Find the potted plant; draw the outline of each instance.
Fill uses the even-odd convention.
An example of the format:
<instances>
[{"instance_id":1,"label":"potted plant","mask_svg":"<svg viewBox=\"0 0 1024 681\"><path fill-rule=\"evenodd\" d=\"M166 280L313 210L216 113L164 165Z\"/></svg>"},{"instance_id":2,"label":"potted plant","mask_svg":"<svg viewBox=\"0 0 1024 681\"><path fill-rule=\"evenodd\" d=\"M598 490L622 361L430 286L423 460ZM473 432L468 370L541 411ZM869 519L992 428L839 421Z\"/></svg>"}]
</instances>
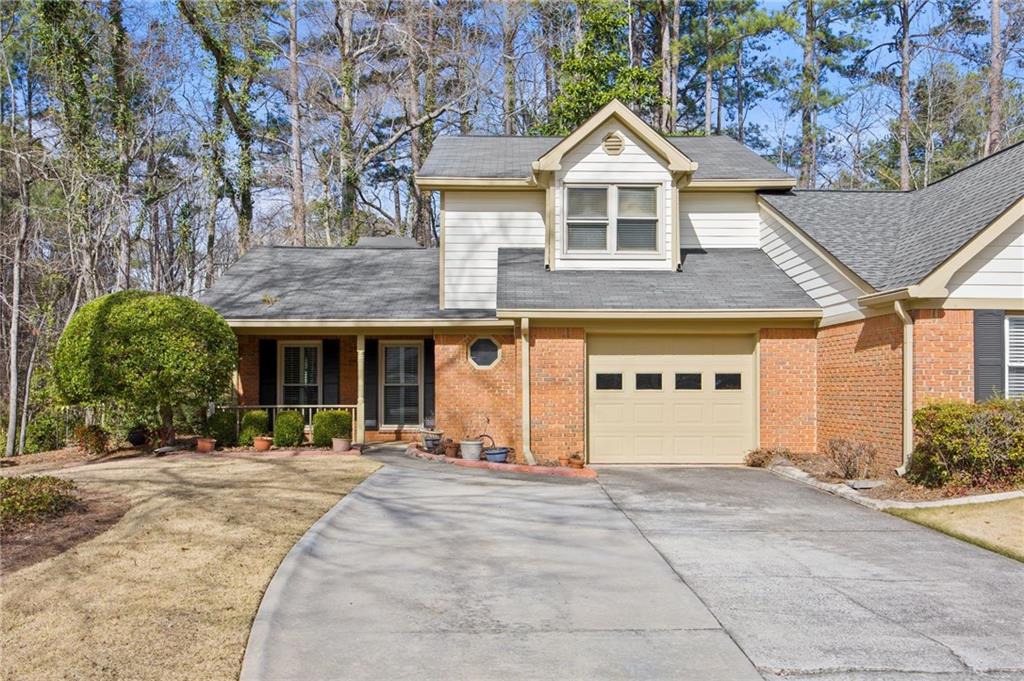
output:
<instances>
[{"instance_id":1,"label":"potted plant","mask_svg":"<svg viewBox=\"0 0 1024 681\"><path fill-rule=\"evenodd\" d=\"M352 417L350 412L346 410L324 410L314 414L312 428L312 439L314 447L325 447L330 446L333 451L340 452L348 452L351 448Z\"/></svg>"},{"instance_id":2,"label":"potted plant","mask_svg":"<svg viewBox=\"0 0 1024 681\"><path fill-rule=\"evenodd\" d=\"M583 459L581 455L577 453L570 455L568 462L570 467L576 469L580 469L584 468L584 463Z\"/></svg>"},{"instance_id":3,"label":"potted plant","mask_svg":"<svg viewBox=\"0 0 1024 681\"><path fill-rule=\"evenodd\" d=\"M568 467L570 462L570 457L567 455L561 455L557 457L559 467Z\"/></svg>"},{"instance_id":4,"label":"potted plant","mask_svg":"<svg viewBox=\"0 0 1024 681\"><path fill-rule=\"evenodd\" d=\"M253 446L256 451L264 452L270 450L273 443L273 438L266 435L262 435L253 437Z\"/></svg>"},{"instance_id":5,"label":"potted plant","mask_svg":"<svg viewBox=\"0 0 1024 681\"><path fill-rule=\"evenodd\" d=\"M444 433L441 431L428 430L424 429L421 434L423 447L427 452L433 452L440 448Z\"/></svg>"},{"instance_id":6,"label":"potted plant","mask_svg":"<svg viewBox=\"0 0 1024 681\"><path fill-rule=\"evenodd\" d=\"M210 437L198 437L196 443L196 451L200 453L210 453L214 451L216 447L217 439Z\"/></svg>"},{"instance_id":7,"label":"potted plant","mask_svg":"<svg viewBox=\"0 0 1024 681\"><path fill-rule=\"evenodd\" d=\"M459 452L459 444L450 438L444 440L443 450L444 448L444 455L450 458L454 458L458 456Z\"/></svg>"},{"instance_id":8,"label":"potted plant","mask_svg":"<svg viewBox=\"0 0 1024 681\"><path fill-rule=\"evenodd\" d=\"M142 446L147 442L149 435L148 429L142 425L137 425L127 432L126 438L129 444L134 447L138 447Z\"/></svg>"},{"instance_id":9,"label":"potted plant","mask_svg":"<svg viewBox=\"0 0 1024 681\"><path fill-rule=\"evenodd\" d=\"M459 444L459 450L462 458L468 460L480 460L483 449L483 441L479 436L475 439L463 439Z\"/></svg>"}]
</instances>

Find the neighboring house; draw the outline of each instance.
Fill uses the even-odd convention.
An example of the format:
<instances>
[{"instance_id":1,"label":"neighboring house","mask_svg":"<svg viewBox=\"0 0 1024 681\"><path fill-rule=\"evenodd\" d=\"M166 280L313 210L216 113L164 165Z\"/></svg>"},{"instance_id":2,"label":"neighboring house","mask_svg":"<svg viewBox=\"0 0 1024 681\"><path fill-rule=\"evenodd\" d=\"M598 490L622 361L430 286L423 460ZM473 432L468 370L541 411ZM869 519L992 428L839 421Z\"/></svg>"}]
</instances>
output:
<instances>
[{"instance_id":1,"label":"neighboring house","mask_svg":"<svg viewBox=\"0 0 1024 681\"><path fill-rule=\"evenodd\" d=\"M997 394L1024 396L1024 146L1014 146L917 192L792 191L794 180L729 137L663 137L615 101L567 137L442 137L435 142L416 182L440 193L440 248L257 248L243 256L203 297L235 328L240 341L239 404L357 404L357 440L408 438L432 423L454 438L485 432L514 447L520 460L550 461L563 454L582 453L593 463L735 463L752 448L778 446L806 452L822 450L832 437L873 443L887 462L898 467L912 447L911 410L932 399L981 400Z\"/></svg>"}]
</instances>

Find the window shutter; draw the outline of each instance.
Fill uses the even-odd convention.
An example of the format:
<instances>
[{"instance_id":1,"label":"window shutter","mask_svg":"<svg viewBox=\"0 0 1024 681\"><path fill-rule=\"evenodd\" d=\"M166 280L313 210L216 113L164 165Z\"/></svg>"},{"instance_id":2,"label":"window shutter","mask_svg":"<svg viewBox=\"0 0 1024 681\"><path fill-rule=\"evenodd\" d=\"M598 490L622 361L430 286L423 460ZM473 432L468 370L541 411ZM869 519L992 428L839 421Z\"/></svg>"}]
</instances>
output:
<instances>
[{"instance_id":1,"label":"window shutter","mask_svg":"<svg viewBox=\"0 0 1024 681\"><path fill-rule=\"evenodd\" d=\"M273 339L260 339L258 343L259 387L259 405L277 405L277 341Z\"/></svg>"},{"instance_id":2,"label":"window shutter","mask_svg":"<svg viewBox=\"0 0 1024 681\"><path fill-rule=\"evenodd\" d=\"M1024 397L1024 316L1009 316L1007 320L1007 377L1006 396L1014 398Z\"/></svg>"},{"instance_id":3,"label":"window shutter","mask_svg":"<svg viewBox=\"0 0 1024 681\"><path fill-rule=\"evenodd\" d=\"M322 404L338 404L340 400L340 343L338 339L333 339L323 339L322 344L323 357L322 362L323 375L322 380Z\"/></svg>"},{"instance_id":4,"label":"window shutter","mask_svg":"<svg viewBox=\"0 0 1024 681\"><path fill-rule=\"evenodd\" d=\"M377 430L378 424L377 418L378 412L378 339L366 339L364 355L364 419L365 427Z\"/></svg>"},{"instance_id":5,"label":"window shutter","mask_svg":"<svg viewBox=\"0 0 1024 681\"><path fill-rule=\"evenodd\" d=\"M423 410L424 420L430 419L434 419L435 415L434 387L435 383L434 370L434 343L433 339L426 339L424 342L423 354Z\"/></svg>"},{"instance_id":6,"label":"window shutter","mask_svg":"<svg viewBox=\"0 0 1024 681\"><path fill-rule=\"evenodd\" d=\"M1004 395L1004 387L1003 383L1005 367L1004 350L1005 329L1004 322L1005 312L1001 310L975 310L974 315L974 349L975 401L980 402L998 396Z\"/></svg>"}]
</instances>

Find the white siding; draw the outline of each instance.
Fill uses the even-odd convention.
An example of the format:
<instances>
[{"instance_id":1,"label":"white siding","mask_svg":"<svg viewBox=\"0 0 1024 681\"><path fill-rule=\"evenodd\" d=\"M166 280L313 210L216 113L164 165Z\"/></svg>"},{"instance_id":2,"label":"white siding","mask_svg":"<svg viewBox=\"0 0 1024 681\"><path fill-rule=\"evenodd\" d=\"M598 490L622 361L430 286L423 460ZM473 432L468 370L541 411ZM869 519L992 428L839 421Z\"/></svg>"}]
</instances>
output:
<instances>
[{"instance_id":1,"label":"white siding","mask_svg":"<svg viewBox=\"0 0 1024 681\"><path fill-rule=\"evenodd\" d=\"M671 227L672 195L671 174L664 160L617 121L609 120L564 156L555 178L555 236L555 269L671 269ZM584 183L607 184L622 183L657 184L662 186L661 240L662 244L661 258L643 258L621 255L599 258L568 258L563 255L564 226L562 219L562 206L565 183ZM625 141L623 152L616 156L607 155L602 148L603 138L611 131L618 131Z\"/></svg>"},{"instance_id":2,"label":"white siding","mask_svg":"<svg viewBox=\"0 0 1024 681\"><path fill-rule=\"evenodd\" d=\"M682 191L680 195L680 247L692 249L734 248L759 248L761 222L754 192L714 192Z\"/></svg>"},{"instance_id":3,"label":"white siding","mask_svg":"<svg viewBox=\"0 0 1024 681\"><path fill-rule=\"evenodd\" d=\"M446 191L444 201L444 267L445 307L450 309L467 308L495 309L496 305L497 249L504 247L545 247L544 210L545 195L543 191Z\"/></svg>"},{"instance_id":4,"label":"white siding","mask_svg":"<svg viewBox=\"0 0 1024 681\"><path fill-rule=\"evenodd\" d=\"M846 276L810 249L772 216L762 210L760 242L761 247L773 261L823 308L823 323L828 323L828 318L859 311L857 300L861 292Z\"/></svg>"},{"instance_id":5,"label":"white siding","mask_svg":"<svg viewBox=\"0 0 1024 681\"><path fill-rule=\"evenodd\" d=\"M1016 302L1020 306L1024 306L1024 219L1021 219L984 248L953 275L948 286L949 298L970 298L1003 299Z\"/></svg>"}]
</instances>

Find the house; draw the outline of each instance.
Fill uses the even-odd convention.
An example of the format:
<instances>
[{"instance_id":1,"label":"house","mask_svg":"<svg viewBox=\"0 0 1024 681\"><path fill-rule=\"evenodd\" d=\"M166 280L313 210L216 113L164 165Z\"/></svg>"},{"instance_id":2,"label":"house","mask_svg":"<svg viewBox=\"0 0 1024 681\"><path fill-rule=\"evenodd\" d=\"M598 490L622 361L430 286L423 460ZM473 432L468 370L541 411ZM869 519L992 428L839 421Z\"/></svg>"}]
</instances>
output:
<instances>
[{"instance_id":1,"label":"house","mask_svg":"<svg viewBox=\"0 0 1024 681\"><path fill-rule=\"evenodd\" d=\"M563 454L583 453L591 463L736 463L752 448L778 446L806 452L822 450L832 437L871 443L892 467L901 466L912 447L911 411L932 399L982 400L995 395L1024 396L1024 144L1009 148L918 192L798 191L791 177L727 137L663 137L617 101L610 103L567 138L480 136L438 138L416 181L440 195L440 248L384 248L377 242L354 248L256 248L240 259L203 297L234 327L241 345L236 397L241 405L348 405L357 410L357 440L413 438L426 422L456 438L485 432L514 447L519 460L548 462Z\"/></svg>"}]
</instances>

